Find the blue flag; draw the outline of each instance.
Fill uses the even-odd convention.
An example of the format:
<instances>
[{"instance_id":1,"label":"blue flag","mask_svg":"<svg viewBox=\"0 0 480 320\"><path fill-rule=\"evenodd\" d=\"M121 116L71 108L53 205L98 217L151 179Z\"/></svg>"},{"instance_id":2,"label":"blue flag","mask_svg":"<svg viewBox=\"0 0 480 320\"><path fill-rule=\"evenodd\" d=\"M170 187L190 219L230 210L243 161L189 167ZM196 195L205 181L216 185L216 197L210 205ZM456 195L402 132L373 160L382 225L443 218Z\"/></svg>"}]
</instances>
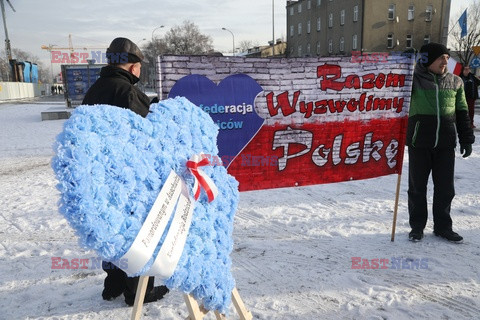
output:
<instances>
[{"instance_id":1,"label":"blue flag","mask_svg":"<svg viewBox=\"0 0 480 320\"><path fill-rule=\"evenodd\" d=\"M458 21L461 28L461 38L462 38L467 35L467 9L465 9L465 10L461 16L460 17Z\"/></svg>"}]
</instances>

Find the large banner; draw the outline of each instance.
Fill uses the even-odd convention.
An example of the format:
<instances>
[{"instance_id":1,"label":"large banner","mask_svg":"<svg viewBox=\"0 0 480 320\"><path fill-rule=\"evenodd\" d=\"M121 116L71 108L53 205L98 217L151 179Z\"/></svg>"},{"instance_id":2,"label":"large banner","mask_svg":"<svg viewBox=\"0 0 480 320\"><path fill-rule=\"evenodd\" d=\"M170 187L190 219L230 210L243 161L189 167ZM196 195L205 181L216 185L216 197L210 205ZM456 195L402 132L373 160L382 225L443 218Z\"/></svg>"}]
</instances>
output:
<instances>
[{"instance_id":1,"label":"large banner","mask_svg":"<svg viewBox=\"0 0 480 320\"><path fill-rule=\"evenodd\" d=\"M158 56L157 78L161 99L184 96L210 115L219 128L218 145L221 162L240 183L240 191L297 186L363 179L401 172L413 71L413 60L407 57L379 55L364 57L298 58L294 59L192 56ZM220 164L220 159L211 158L213 164Z\"/></svg>"}]
</instances>

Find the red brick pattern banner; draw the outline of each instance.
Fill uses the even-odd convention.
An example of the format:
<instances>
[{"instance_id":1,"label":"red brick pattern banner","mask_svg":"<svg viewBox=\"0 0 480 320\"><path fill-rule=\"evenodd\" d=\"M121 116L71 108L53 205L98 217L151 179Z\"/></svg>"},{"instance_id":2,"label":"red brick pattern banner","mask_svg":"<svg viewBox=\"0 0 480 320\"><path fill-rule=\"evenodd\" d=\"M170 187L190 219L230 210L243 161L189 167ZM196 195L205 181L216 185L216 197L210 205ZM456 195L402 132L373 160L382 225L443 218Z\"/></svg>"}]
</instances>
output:
<instances>
[{"instance_id":1,"label":"red brick pattern banner","mask_svg":"<svg viewBox=\"0 0 480 320\"><path fill-rule=\"evenodd\" d=\"M229 173L235 176L240 183L240 191L307 185L364 179L401 172L413 70L413 61L405 57L396 56L374 63L352 61L350 57L338 58L267 59L234 57L178 56L162 56L158 59L157 80L162 99L179 95L185 96L211 115L220 128L219 139L219 154Z\"/></svg>"}]
</instances>

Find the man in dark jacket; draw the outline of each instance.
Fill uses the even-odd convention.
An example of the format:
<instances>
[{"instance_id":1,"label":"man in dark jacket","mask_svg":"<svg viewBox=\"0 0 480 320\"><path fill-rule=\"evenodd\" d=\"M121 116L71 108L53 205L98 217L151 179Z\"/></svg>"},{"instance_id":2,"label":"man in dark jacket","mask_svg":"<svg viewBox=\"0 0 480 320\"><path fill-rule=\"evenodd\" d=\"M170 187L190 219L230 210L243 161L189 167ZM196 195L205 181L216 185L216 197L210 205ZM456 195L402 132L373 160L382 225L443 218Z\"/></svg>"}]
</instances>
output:
<instances>
[{"instance_id":1,"label":"man in dark jacket","mask_svg":"<svg viewBox=\"0 0 480 320\"><path fill-rule=\"evenodd\" d=\"M464 86L466 99L468 106L471 123L471 128L476 128L474 124L475 102L479 97L478 88L480 84L480 80L472 73L468 65L463 67L462 73L460 76L464 82Z\"/></svg>"},{"instance_id":2,"label":"man in dark jacket","mask_svg":"<svg viewBox=\"0 0 480 320\"><path fill-rule=\"evenodd\" d=\"M129 109L145 118L148 113L150 102L148 97L135 86L139 79L141 68L141 62L144 57L137 45L128 39L124 38L116 38L112 42L106 52L108 65L101 69L100 76L87 92L82 103L85 105L106 104ZM123 293L125 297L125 302L130 306L134 304L135 296L138 283L139 277L128 277L126 273L110 262L103 261L102 267L107 274L104 284L104 289L101 296L106 300L112 300ZM150 277L148 283L146 294L144 300L145 303L155 301L162 298L169 290L164 286L154 287L154 278Z\"/></svg>"},{"instance_id":3,"label":"man in dark jacket","mask_svg":"<svg viewBox=\"0 0 480 320\"><path fill-rule=\"evenodd\" d=\"M407 140L409 159L409 179L408 198L409 220L412 229L408 236L410 241L420 241L423 237L423 231L426 225L428 214L426 194L428 179L431 171L434 185L433 208L434 234L453 242L462 242L463 238L452 230L452 220L450 216L451 203L455 195L454 184L454 171L456 136L457 131L460 144L460 151L465 159L472 153L472 145L475 139L468 115L468 110L463 87L463 82L460 78L448 72L447 65L450 55L448 50L443 44L430 43L421 47L422 61L415 66L407 133Z\"/></svg>"},{"instance_id":4,"label":"man in dark jacket","mask_svg":"<svg viewBox=\"0 0 480 320\"><path fill-rule=\"evenodd\" d=\"M148 97L135 86L139 79L141 68L141 62L144 58L143 54L137 46L127 38L116 38L111 43L106 53L109 64L101 69L100 77L89 89L86 94L82 103L90 105L97 104L107 104L129 109L144 117L148 114L150 102Z\"/></svg>"}]
</instances>

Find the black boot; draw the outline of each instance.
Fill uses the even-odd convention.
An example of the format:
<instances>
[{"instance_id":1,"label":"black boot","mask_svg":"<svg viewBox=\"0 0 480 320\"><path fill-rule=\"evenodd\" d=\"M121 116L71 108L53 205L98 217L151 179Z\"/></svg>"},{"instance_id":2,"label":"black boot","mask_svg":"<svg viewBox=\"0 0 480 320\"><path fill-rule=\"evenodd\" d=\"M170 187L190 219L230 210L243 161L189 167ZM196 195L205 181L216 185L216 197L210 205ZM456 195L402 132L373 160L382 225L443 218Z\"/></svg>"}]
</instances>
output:
<instances>
[{"instance_id":1,"label":"black boot","mask_svg":"<svg viewBox=\"0 0 480 320\"><path fill-rule=\"evenodd\" d=\"M126 280L127 276L126 273L117 267L112 263L103 261L102 266L103 270L108 274L104 281L104 288L102 294L102 298L109 301L114 299L119 296L123 293L126 287Z\"/></svg>"},{"instance_id":2,"label":"black boot","mask_svg":"<svg viewBox=\"0 0 480 320\"><path fill-rule=\"evenodd\" d=\"M421 241L424 235L422 230L412 230L409 234L409 240L415 242Z\"/></svg>"},{"instance_id":3,"label":"black boot","mask_svg":"<svg viewBox=\"0 0 480 320\"><path fill-rule=\"evenodd\" d=\"M457 233L452 230L442 231L436 231L435 229L434 233L435 235L443 238L451 242L458 243L462 243L464 238Z\"/></svg>"},{"instance_id":4,"label":"black boot","mask_svg":"<svg viewBox=\"0 0 480 320\"><path fill-rule=\"evenodd\" d=\"M156 301L162 299L169 291L169 289L165 286L157 286L145 294L144 302L142 303L147 303ZM132 306L134 305L135 296L125 296L125 301L127 305Z\"/></svg>"}]
</instances>

